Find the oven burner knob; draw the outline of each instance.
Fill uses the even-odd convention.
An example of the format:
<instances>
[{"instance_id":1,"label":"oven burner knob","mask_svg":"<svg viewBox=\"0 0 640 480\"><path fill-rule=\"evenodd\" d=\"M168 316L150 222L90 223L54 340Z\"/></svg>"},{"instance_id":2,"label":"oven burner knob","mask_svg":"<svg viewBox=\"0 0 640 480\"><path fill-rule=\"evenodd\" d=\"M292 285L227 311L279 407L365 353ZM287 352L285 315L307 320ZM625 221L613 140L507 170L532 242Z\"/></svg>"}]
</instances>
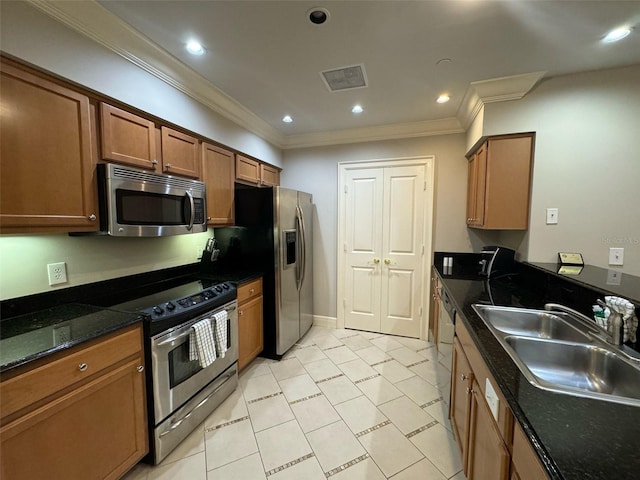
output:
<instances>
[{"instance_id":1,"label":"oven burner knob","mask_svg":"<svg viewBox=\"0 0 640 480\"><path fill-rule=\"evenodd\" d=\"M172 302L168 302L166 305L166 309L170 311L172 311L177 307Z\"/></svg>"},{"instance_id":2,"label":"oven burner knob","mask_svg":"<svg viewBox=\"0 0 640 480\"><path fill-rule=\"evenodd\" d=\"M230 288L228 284L226 284L226 283L222 285L223 289L228 290Z\"/></svg>"},{"instance_id":3,"label":"oven burner knob","mask_svg":"<svg viewBox=\"0 0 640 480\"><path fill-rule=\"evenodd\" d=\"M220 285L217 285L215 288L216 291L218 292L222 292L223 289L222 288Z\"/></svg>"},{"instance_id":4,"label":"oven burner knob","mask_svg":"<svg viewBox=\"0 0 640 480\"><path fill-rule=\"evenodd\" d=\"M157 306L154 306L153 308L153 312L159 315L164 313L164 311L161 307Z\"/></svg>"}]
</instances>

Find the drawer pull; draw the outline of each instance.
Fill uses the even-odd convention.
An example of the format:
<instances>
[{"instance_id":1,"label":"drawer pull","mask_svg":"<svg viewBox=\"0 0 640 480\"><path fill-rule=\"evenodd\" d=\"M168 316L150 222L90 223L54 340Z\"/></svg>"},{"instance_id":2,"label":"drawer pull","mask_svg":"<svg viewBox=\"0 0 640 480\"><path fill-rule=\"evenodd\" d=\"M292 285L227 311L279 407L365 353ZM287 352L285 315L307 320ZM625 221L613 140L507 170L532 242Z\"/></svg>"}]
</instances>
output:
<instances>
[{"instance_id":1,"label":"drawer pull","mask_svg":"<svg viewBox=\"0 0 640 480\"><path fill-rule=\"evenodd\" d=\"M239 310L239 315L242 316L243 316L243 310Z\"/></svg>"},{"instance_id":2,"label":"drawer pull","mask_svg":"<svg viewBox=\"0 0 640 480\"><path fill-rule=\"evenodd\" d=\"M471 394L475 393L473 389L468 387L466 388L466 392L467 394Z\"/></svg>"},{"instance_id":3,"label":"drawer pull","mask_svg":"<svg viewBox=\"0 0 640 480\"><path fill-rule=\"evenodd\" d=\"M144 371L144 367L143 365L139 365L139 367L138 365L136 369L137 371L138 372L142 372Z\"/></svg>"},{"instance_id":4,"label":"drawer pull","mask_svg":"<svg viewBox=\"0 0 640 480\"><path fill-rule=\"evenodd\" d=\"M463 381L467 379L467 376L465 374L461 374L461 380L463 380Z\"/></svg>"},{"instance_id":5,"label":"drawer pull","mask_svg":"<svg viewBox=\"0 0 640 480\"><path fill-rule=\"evenodd\" d=\"M251 288L249 292L251 295L255 293L255 289L253 288Z\"/></svg>"},{"instance_id":6,"label":"drawer pull","mask_svg":"<svg viewBox=\"0 0 640 480\"><path fill-rule=\"evenodd\" d=\"M88 366L86 363L82 363L78 365L78 367L79 371L83 372L87 370Z\"/></svg>"}]
</instances>

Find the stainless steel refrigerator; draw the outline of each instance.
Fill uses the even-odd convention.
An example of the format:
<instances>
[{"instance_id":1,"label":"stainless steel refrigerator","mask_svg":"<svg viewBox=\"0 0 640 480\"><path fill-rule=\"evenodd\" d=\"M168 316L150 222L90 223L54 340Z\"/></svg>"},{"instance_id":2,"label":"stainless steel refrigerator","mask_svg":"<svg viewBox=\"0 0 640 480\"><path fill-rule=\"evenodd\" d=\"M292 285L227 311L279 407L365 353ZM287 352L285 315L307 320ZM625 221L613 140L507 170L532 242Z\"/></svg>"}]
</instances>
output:
<instances>
[{"instance_id":1,"label":"stainless steel refrigerator","mask_svg":"<svg viewBox=\"0 0 640 480\"><path fill-rule=\"evenodd\" d=\"M313 211L312 196L306 193L280 187L267 188L237 188L236 193L236 226L247 228L243 235L242 257L246 267L257 268L263 272L263 287L264 357L279 358L285 354L311 327L313 319L313 256L312 233Z\"/></svg>"}]
</instances>

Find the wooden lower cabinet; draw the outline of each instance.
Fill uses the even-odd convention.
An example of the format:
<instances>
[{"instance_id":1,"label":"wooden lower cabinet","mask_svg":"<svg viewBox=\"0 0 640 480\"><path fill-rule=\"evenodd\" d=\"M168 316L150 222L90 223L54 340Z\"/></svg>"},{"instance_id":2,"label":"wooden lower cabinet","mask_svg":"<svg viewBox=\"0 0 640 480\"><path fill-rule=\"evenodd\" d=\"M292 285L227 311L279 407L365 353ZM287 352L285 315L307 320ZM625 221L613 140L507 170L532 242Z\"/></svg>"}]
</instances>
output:
<instances>
[{"instance_id":1,"label":"wooden lower cabinet","mask_svg":"<svg viewBox=\"0 0 640 480\"><path fill-rule=\"evenodd\" d=\"M487 479L498 480L508 480L510 454L498 430L490 410L484 399L478 384L475 380L471 392L471 404L469 425L468 462L467 480L483 480Z\"/></svg>"},{"instance_id":2,"label":"wooden lower cabinet","mask_svg":"<svg viewBox=\"0 0 640 480\"><path fill-rule=\"evenodd\" d=\"M468 448L469 426L471 407L471 392L474 376L463 350L457 337L455 337L452 361L451 396L450 413L450 420L457 443L461 452L461 459L465 475L468 475Z\"/></svg>"},{"instance_id":3,"label":"wooden lower cabinet","mask_svg":"<svg viewBox=\"0 0 640 480\"><path fill-rule=\"evenodd\" d=\"M238 348L239 352L238 369L241 370L253 360L256 356L262 352L264 344L263 337L263 308L262 285L262 278L257 279L238 285Z\"/></svg>"},{"instance_id":4,"label":"wooden lower cabinet","mask_svg":"<svg viewBox=\"0 0 640 480\"><path fill-rule=\"evenodd\" d=\"M513 445L511 463L512 480L548 480L545 470L519 424L514 425Z\"/></svg>"},{"instance_id":5,"label":"wooden lower cabinet","mask_svg":"<svg viewBox=\"0 0 640 480\"><path fill-rule=\"evenodd\" d=\"M145 391L141 326L122 334L122 342L130 342L133 334L139 341L139 348L133 356L125 349L124 357L99 372L92 373L93 361L79 363L67 375L74 375L79 371L88 374L87 379L39 400L2 420L0 435L2 453L0 475L4 480L16 480L41 478L74 480L119 478L141 459L148 451ZM7 391L29 388L20 384L32 381L39 382L38 375L48 376L52 371L44 364L11 378ZM101 348L100 342L81 348L75 347L72 355L86 353L87 358L92 358L92 351ZM65 355L55 361L60 365L65 365Z\"/></svg>"}]
</instances>

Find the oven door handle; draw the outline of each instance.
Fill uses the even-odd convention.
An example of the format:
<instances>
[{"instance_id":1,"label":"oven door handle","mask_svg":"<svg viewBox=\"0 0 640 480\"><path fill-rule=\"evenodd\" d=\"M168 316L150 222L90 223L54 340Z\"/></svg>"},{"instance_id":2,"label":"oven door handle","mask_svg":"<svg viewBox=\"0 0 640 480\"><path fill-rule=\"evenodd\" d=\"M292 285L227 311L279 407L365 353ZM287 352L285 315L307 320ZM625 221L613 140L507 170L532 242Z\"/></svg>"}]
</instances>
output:
<instances>
[{"instance_id":1,"label":"oven door handle","mask_svg":"<svg viewBox=\"0 0 640 480\"><path fill-rule=\"evenodd\" d=\"M170 433L174 430L180 427L181 424L185 421L198 409L208 402L210 398L216 394L233 376L235 373L235 369L231 372L225 375L226 379L202 400L191 410L179 420L174 423L170 428L159 435L160 438Z\"/></svg>"},{"instance_id":2,"label":"oven door handle","mask_svg":"<svg viewBox=\"0 0 640 480\"><path fill-rule=\"evenodd\" d=\"M156 345L156 347L158 347L173 343L174 342L190 335L191 331L191 327L187 331L173 337L164 340ZM236 306L232 306L225 309L228 313L232 312L232 311L236 310ZM210 318L213 318L215 314L212 314Z\"/></svg>"}]
</instances>

